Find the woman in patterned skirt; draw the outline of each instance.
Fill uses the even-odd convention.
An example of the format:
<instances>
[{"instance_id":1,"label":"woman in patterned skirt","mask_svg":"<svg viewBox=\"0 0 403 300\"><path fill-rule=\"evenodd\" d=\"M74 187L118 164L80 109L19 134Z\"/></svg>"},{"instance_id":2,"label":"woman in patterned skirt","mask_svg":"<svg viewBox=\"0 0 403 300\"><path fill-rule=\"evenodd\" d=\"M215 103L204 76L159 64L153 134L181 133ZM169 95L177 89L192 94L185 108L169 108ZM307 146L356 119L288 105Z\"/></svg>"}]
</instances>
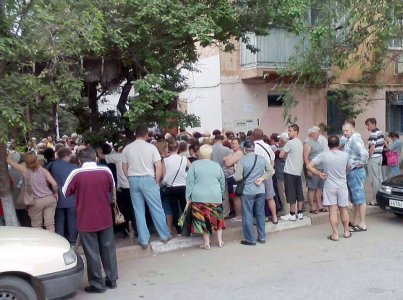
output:
<instances>
[{"instance_id":1,"label":"woman in patterned skirt","mask_svg":"<svg viewBox=\"0 0 403 300\"><path fill-rule=\"evenodd\" d=\"M222 231L225 227L223 214L222 199L225 188L225 179L223 171L219 164L210 160L213 148L209 145L204 145L200 147L199 154L200 159L194 162L188 171L186 185L186 200L191 203L192 213L192 233L197 233L202 234L204 243L200 247L209 251L210 247L210 239L209 234L216 230L217 234L218 245L221 249L224 245L222 238Z\"/></svg>"}]
</instances>

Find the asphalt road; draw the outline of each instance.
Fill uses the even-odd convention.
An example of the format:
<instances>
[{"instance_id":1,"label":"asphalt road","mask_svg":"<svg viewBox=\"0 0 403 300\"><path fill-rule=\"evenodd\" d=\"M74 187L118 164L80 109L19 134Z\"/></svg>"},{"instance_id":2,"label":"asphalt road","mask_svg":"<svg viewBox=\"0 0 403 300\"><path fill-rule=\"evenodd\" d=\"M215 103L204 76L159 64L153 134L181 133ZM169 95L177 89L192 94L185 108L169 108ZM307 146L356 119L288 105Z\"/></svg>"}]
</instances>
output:
<instances>
[{"instance_id":1,"label":"asphalt road","mask_svg":"<svg viewBox=\"0 0 403 300\"><path fill-rule=\"evenodd\" d=\"M380 213L368 217L368 232L354 233L351 239L342 238L337 242L330 241L325 238L331 232L329 224L317 225L271 234L267 237L267 243L253 247L240 245L238 241L226 241L225 247L221 249L214 247L208 251L196 248L119 262L119 272L118 289L108 290L103 294L91 295L81 291L74 299L245 299L403 299L403 220L389 213Z\"/></svg>"}]
</instances>

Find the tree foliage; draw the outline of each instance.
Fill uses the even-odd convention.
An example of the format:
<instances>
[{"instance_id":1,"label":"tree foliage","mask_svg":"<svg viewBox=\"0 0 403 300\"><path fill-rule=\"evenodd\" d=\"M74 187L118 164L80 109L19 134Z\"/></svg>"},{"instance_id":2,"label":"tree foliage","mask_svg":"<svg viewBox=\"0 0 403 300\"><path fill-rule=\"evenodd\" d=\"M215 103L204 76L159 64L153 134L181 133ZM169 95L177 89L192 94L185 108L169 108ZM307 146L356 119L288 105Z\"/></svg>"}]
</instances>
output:
<instances>
[{"instance_id":1,"label":"tree foliage","mask_svg":"<svg viewBox=\"0 0 403 300\"><path fill-rule=\"evenodd\" d=\"M345 99L344 104L348 106L347 110L362 113L371 100L363 94L363 90L370 85L375 88L382 85L382 79L377 75L400 55L400 51L390 51L389 46L392 40L396 38L402 40L403 36L403 2L399 0L379 1L358 0L354 1L346 0L310 0L305 2L310 9L310 15L300 33L304 38L295 55L290 61L288 67L282 74L287 80L291 77L296 88L315 87L327 87L343 71L353 66L357 66L361 73L360 78L350 82L355 84L346 92L352 96ZM285 117L289 116L289 109L296 105L293 97L288 97L285 107Z\"/></svg>"},{"instance_id":2,"label":"tree foliage","mask_svg":"<svg viewBox=\"0 0 403 300\"><path fill-rule=\"evenodd\" d=\"M199 118L173 109L177 94L185 88L181 69L188 69L198 58L197 45L204 47L214 45L224 50L233 50L233 38L247 41L247 32L265 34L269 28L280 26L285 27L294 32L300 32L307 5L305 0L240 0L236 1L218 0L169 0L81 0L50 1L42 0L1 0L0 45L0 101L5 109L0 122L5 128L0 137L3 142L9 135L8 129L15 127L28 128L26 114L44 101L48 103L62 103L80 119L80 124L88 124L81 119L89 119L92 127L96 129L102 121L97 111L98 93L112 93L120 83L126 82L128 89L133 85L142 92L130 103L127 119L131 125L152 121L174 125L196 125ZM126 113L127 98L126 94L120 101L121 112ZM89 103L82 103L83 96L87 97Z\"/></svg>"},{"instance_id":3,"label":"tree foliage","mask_svg":"<svg viewBox=\"0 0 403 300\"><path fill-rule=\"evenodd\" d=\"M199 118L176 110L177 95L186 88L182 70L191 69L198 56L197 47L215 46L228 51L234 50L233 39L248 42L249 33L268 34L270 29L280 27L304 37L304 45L300 46L284 75L286 79L292 78L295 86L322 86L328 84L333 77L324 76L324 66L334 65L341 71L354 63L360 63L363 75L360 83L372 83L376 73L383 68L388 44L392 38L402 36L402 1L332 0L180 0L63 0L0 0L0 124L3 129L0 135L0 140L4 142L15 127L26 131L34 127L29 121L42 111L37 107L50 107L49 104L63 104L63 108L76 116L81 130L102 128L106 119L97 111L97 102L103 98L98 95L106 95L116 91L116 87L126 82L126 91L134 86L138 96L128 99L128 93L122 93L118 109L125 115L124 122L120 119L116 127L131 127L140 123L159 123L163 126L196 126ZM248 45L252 51L259 51L252 45ZM288 103L291 108L296 104Z\"/></svg>"}]
</instances>

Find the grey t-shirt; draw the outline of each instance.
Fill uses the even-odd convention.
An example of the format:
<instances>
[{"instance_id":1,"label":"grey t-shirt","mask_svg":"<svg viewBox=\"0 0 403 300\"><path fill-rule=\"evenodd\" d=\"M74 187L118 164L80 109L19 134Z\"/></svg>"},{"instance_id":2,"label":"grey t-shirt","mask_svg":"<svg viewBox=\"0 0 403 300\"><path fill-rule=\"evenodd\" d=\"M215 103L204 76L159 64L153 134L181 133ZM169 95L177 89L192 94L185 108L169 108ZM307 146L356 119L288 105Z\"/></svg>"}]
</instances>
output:
<instances>
[{"instance_id":1,"label":"grey t-shirt","mask_svg":"<svg viewBox=\"0 0 403 300\"><path fill-rule=\"evenodd\" d=\"M324 183L324 188L347 188L346 171L348 167L349 163L349 155L345 152L338 150L331 150L326 152L323 152L317 156L312 160L316 166L320 164L323 168L323 172L327 174L328 176Z\"/></svg>"},{"instance_id":2,"label":"grey t-shirt","mask_svg":"<svg viewBox=\"0 0 403 300\"><path fill-rule=\"evenodd\" d=\"M287 154L284 170L284 173L290 174L292 175L301 176L301 175L303 168L303 145L300 139L296 138L292 138L294 139L288 141L284 147L283 149Z\"/></svg>"},{"instance_id":3,"label":"grey t-shirt","mask_svg":"<svg viewBox=\"0 0 403 300\"><path fill-rule=\"evenodd\" d=\"M230 149L224 146L220 143L215 143L212 147L212 155L211 160L217 162L223 169L224 167L224 157L225 157L233 153L234 152Z\"/></svg>"},{"instance_id":4,"label":"grey t-shirt","mask_svg":"<svg viewBox=\"0 0 403 300\"><path fill-rule=\"evenodd\" d=\"M143 140L138 139L128 145L124 148L123 153L122 162L128 164L128 176L148 176L155 177L155 172L154 163L162 159L159 153L157 148L153 145Z\"/></svg>"}]
</instances>

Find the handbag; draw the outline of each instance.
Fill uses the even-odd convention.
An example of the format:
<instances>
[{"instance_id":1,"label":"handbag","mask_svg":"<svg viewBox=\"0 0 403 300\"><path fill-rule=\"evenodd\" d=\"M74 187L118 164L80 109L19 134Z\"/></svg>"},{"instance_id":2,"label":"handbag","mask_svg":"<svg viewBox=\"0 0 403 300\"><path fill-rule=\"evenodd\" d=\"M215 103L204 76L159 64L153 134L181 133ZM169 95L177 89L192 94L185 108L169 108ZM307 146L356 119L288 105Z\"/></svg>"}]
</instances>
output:
<instances>
[{"instance_id":1,"label":"handbag","mask_svg":"<svg viewBox=\"0 0 403 300\"><path fill-rule=\"evenodd\" d=\"M399 153L396 151L389 151L385 153L387 162L387 166L393 167L391 166L397 166L399 163Z\"/></svg>"},{"instance_id":2,"label":"handbag","mask_svg":"<svg viewBox=\"0 0 403 300\"><path fill-rule=\"evenodd\" d=\"M173 185L178 174L180 170L182 164L183 158L183 157L182 155L179 167L173 180L170 186L166 185L161 188L164 195L169 195L171 192L172 185Z\"/></svg>"},{"instance_id":3,"label":"handbag","mask_svg":"<svg viewBox=\"0 0 403 300\"><path fill-rule=\"evenodd\" d=\"M27 206L36 204L35 203L35 201L33 197L32 185L31 181L31 177L29 173L28 174L29 171L28 170L24 176L24 182L22 186L21 187L20 193L17 199L17 203L21 204L22 205L27 205Z\"/></svg>"},{"instance_id":4,"label":"handbag","mask_svg":"<svg viewBox=\"0 0 403 300\"><path fill-rule=\"evenodd\" d=\"M237 196L241 196L243 195L243 191L245 187L245 181L249 176L252 172L256 164L257 159L257 155L255 155L255 157L253 165L251 169L248 173L241 181L237 182L237 187L236 185L235 193Z\"/></svg>"},{"instance_id":5,"label":"handbag","mask_svg":"<svg viewBox=\"0 0 403 300\"><path fill-rule=\"evenodd\" d=\"M181 227L181 235L184 236L189 237L191 234L192 213L190 202L187 202L186 206L183 212L178 221L178 226Z\"/></svg>"},{"instance_id":6,"label":"handbag","mask_svg":"<svg viewBox=\"0 0 403 300\"><path fill-rule=\"evenodd\" d=\"M119 225L125 223L126 221L123 215L120 211L118 207L116 205L114 209L115 219L115 225Z\"/></svg>"}]
</instances>

